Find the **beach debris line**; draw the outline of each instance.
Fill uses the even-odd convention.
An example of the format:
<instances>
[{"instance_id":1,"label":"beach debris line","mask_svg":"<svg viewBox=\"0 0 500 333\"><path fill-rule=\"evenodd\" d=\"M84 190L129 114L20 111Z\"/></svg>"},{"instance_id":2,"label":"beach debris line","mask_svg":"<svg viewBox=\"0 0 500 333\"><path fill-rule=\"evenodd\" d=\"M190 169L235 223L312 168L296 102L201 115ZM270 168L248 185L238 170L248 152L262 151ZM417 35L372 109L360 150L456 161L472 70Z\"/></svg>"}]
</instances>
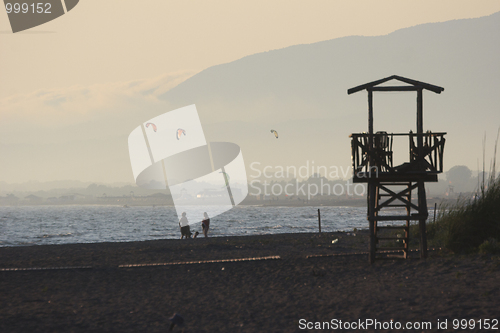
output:
<instances>
[{"instance_id":1,"label":"beach debris line","mask_svg":"<svg viewBox=\"0 0 500 333\"><path fill-rule=\"evenodd\" d=\"M94 268L91 266L66 266L62 267L38 267L18 268L0 268L0 271L23 271L42 270L64 270L69 269L67 270L74 269L89 269Z\"/></svg>"},{"instance_id":2,"label":"beach debris line","mask_svg":"<svg viewBox=\"0 0 500 333\"><path fill-rule=\"evenodd\" d=\"M245 258L226 259L212 260L197 261L181 262L159 263L138 264L120 265L119 264L118 268L145 267L150 266L165 266L172 265L195 264L215 263L234 262L252 261L271 260L277 260L282 258L278 255L274 256L257 257ZM0 268L0 271L24 271L47 270L61 270L84 269L93 269L93 266L66 266L64 267L42 267L8 268Z\"/></svg>"},{"instance_id":3,"label":"beach debris line","mask_svg":"<svg viewBox=\"0 0 500 333\"><path fill-rule=\"evenodd\" d=\"M231 262L252 261L267 260L271 260L282 259L279 255L275 256L256 257L248 258L225 259L213 260L196 261L182 262L159 263L140 264L136 264L120 265L117 267L122 268L140 267L153 266L161 266L174 265L193 264L216 263Z\"/></svg>"}]
</instances>

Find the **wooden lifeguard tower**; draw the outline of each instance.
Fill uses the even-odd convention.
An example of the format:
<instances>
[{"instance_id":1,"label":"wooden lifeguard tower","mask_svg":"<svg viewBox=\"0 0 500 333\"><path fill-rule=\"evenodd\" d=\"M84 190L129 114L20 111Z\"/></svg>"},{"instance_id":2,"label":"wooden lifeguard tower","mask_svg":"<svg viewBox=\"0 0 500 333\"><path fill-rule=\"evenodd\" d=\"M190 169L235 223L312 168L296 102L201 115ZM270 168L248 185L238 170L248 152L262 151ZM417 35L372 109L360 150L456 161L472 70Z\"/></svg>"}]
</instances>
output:
<instances>
[{"instance_id":1,"label":"wooden lifeguard tower","mask_svg":"<svg viewBox=\"0 0 500 333\"><path fill-rule=\"evenodd\" d=\"M423 89L440 94L445 88L394 75L389 77L361 85L348 90L348 95L365 89L368 93L368 132L351 134L352 141L353 183L367 183L368 189L368 216L370 235L370 252L369 259L371 264L377 259L388 258L385 252L400 254L395 257L408 258L409 233L410 221L419 221L420 239L420 258L427 258L426 220L428 216L425 188L425 182L437 182L439 173L443 172L443 155L446 133L423 132ZM374 91L388 92L417 91L417 109L416 132L400 133L374 132L373 125L373 95ZM409 148L409 161L397 166L393 166L393 138L408 136ZM397 80L406 84L393 86L380 85L391 80ZM397 238L383 229L394 229L403 231ZM405 210L404 214L394 215L394 206ZM416 203L412 203L412 193L415 189L419 195ZM392 242L401 242L388 246L380 246L379 241ZM379 226L378 221L393 222L390 226ZM380 214L383 209L390 213Z\"/></svg>"}]
</instances>

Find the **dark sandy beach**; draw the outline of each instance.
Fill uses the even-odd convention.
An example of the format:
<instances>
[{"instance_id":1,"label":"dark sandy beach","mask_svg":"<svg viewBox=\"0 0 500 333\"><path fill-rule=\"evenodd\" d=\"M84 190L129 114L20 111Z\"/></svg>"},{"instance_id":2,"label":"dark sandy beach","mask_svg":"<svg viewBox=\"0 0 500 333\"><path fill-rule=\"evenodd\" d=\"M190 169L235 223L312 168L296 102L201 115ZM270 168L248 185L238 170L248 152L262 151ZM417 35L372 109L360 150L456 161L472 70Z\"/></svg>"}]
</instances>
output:
<instances>
[{"instance_id":1,"label":"dark sandy beach","mask_svg":"<svg viewBox=\"0 0 500 333\"><path fill-rule=\"evenodd\" d=\"M184 332L300 332L317 322L334 323L376 320L383 323L431 322L432 329L404 330L409 332L436 331L438 319L441 323L448 321L448 331L453 331L453 319L476 319L475 328L465 330L480 332L478 320L500 320L500 258L490 256L459 256L439 251L430 251L428 259L391 260L379 261L369 266L367 254L355 254L366 251L368 239L367 232L358 232L355 238L344 233L294 234L184 240L168 240L122 243L81 244L0 248L0 308L0 332L167 332L170 324L168 318L178 311L185 319ZM67 266L84 268L30 270L4 270L8 268L46 268ZM273 259L249 261L223 261L229 259L264 257L279 256ZM134 264L161 264L154 266L122 267ZM211 261L206 263L172 264L172 263ZM376 331L372 325L363 331ZM183 330L176 326L173 332Z\"/></svg>"}]
</instances>

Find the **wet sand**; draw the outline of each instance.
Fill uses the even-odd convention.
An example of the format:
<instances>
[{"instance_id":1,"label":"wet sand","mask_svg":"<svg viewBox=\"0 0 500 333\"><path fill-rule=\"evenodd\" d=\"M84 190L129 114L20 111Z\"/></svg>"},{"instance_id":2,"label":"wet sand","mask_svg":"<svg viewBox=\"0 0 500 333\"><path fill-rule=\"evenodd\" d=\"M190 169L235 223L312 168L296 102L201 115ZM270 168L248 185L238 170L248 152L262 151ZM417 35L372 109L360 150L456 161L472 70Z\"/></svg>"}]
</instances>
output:
<instances>
[{"instance_id":1,"label":"wet sand","mask_svg":"<svg viewBox=\"0 0 500 333\"><path fill-rule=\"evenodd\" d=\"M367 254L355 254L367 251L368 238L366 230L353 237L344 233L290 234L238 237L201 238L189 240L165 240L123 243L80 244L0 248L0 268L46 268L39 270L0 270L0 332L167 332L170 324L169 319L176 311L185 318L184 332L303 332L307 322L322 322L332 324L332 320L353 321L377 320L381 322L430 322L434 332L438 321L448 320L448 331L453 331L452 319L500 319L500 258L490 256L459 256L439 251L430 251L428 259L386 260L369 265ZM279 255L279 259L243 261L226 261L232 259L267 257ZM46 269L55 267L89 267L83 268ZM129 266L136 264L161 264L152 266ZM173 331L179 333L183 329L176 326ZM475 328L466 331L480 331L477 323ZM373 326L363 331L376 331Z\"/></svg>"}]
</instances>

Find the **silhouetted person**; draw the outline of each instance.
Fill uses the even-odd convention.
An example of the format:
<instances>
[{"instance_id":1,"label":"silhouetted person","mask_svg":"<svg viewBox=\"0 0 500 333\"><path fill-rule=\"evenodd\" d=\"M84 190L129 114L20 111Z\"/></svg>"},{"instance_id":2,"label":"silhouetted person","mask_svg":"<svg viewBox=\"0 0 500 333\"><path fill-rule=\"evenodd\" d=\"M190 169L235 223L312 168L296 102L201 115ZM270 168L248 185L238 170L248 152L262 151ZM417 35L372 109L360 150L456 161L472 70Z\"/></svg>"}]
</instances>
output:
<instances>
[{"instance_id":1,"label":"silhouetted person","mask_svg":"<svg viewBox=\"0 0 500 333\"><path fill-rule=\"evenodd\" d=\"M204 219L202 221L202 226L203 232L205 237L208 237L208 233L210 222L210 220L208 215L205 211L204 215Z\"/></svg>"},{"instance_id":2,"label":"silhouetted person","mask_svg":"<svg viewBox=\"0 0 500 333\"><path fill-rule=\"evenodd\" d=\"M181 239L186 238L191 238L191 233L188 220L184 211L182 214L181 220L180 218L179 223L181 234Z\"/></svg>"}]
</instances>

